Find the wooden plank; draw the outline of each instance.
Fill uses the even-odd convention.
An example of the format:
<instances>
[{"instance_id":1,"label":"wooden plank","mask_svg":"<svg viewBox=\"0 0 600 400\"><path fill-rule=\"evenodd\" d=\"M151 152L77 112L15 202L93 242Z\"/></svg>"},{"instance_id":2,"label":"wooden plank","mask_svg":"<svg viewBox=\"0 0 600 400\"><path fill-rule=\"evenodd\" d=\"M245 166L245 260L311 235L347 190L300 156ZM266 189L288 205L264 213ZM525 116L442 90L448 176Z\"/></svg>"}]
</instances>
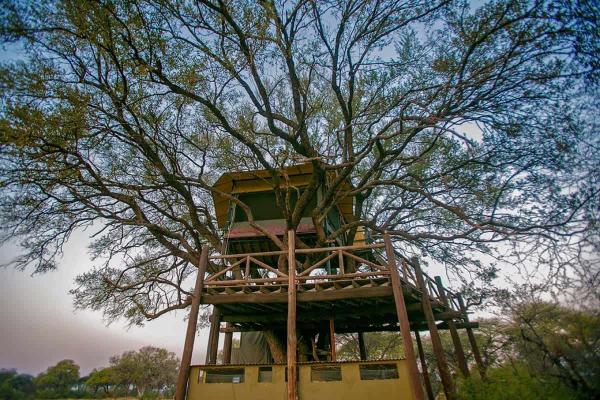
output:
<instances>
[{"instance_id":1,"label":"wooden plank","mask_svg":"<svg viewBox=\"0 0 600 400\"><path fill-rule=\"evenodd\" d=\"M341 246L333 247L317 248L297 249L295 254L303 254L322 253L335 251L342 250L353 250L353 251L366 249L370 249L381 248L385 247L385 244L381 243L376 244L356 246Z\"/></svg>"},{"instance_id":2,"label":"wooden plank","mask_svg":"<svg viewBox=\"0 0 600 400\"><path fill-rule=\"evenodd\" d=\"M429 329L431 340L438 368L446 396L447 400L454 400L456 397L456 390L447 364L445 359L443 347L439 335L432 310L430 299L427 293L427 287L418 261L415 256L412 260L412 264L414 268L417 281L419 288L422 292L422 296L421 298L423 310L427 321L427 325Z\"/></svg>"},{"instance_id":3,"label":"wooden plank","mask_svg":"<svg viewBox=\"0 0 600 400\"><path fill-rule=\"evenodd\" d=\"M338 263L339 271L339 275L343 275L345 274L344 265L344 255L342 251L340 250L337 251L338 257Z\"/></svg>"},{"instance_id":4,"label":"wooden plank","mask_svg":"<svg viewBox=\"0 0 600 400\"><path fill-rule=\"evenodd\" d=\"M336 350L335 328L335 326L334 319L330 319L329 322L330 343L331 359L332 363L337 361Z\"/></svg>"},{"instance_id":5,"label":"wooden plank","mask_svg":"<svg viewBox=\"0 0 600 400\"><path fill-rule=\"evenodd\" d=\"M298 396L297 387L297 375L296 352L297 346L296 323L296 270L295 247L295 232L292 230L288 230L288 290L287 297L288 305L287 328L287 369L288 373L287 392L287 400L296 400Z\"/></svg>"},{"instance_id":6,"label":"wooden plank","mask_svg":"<svg viewBox=\"0 0 600 400\"><path fill-rule=\"evenodd\" d=\"M319 267L336 256L336 252L332 252L331 254L324 258L319 261L302 272L303 273L298 274L298 277L302 276L306 276L310 274L313 270Z\"/></svg>"},{"instance_id":7,"label":"wooden plank","mask_svg":"<svg viewBox=\"0 0 600 400\"><path fill-rule=\"evenodd\" d=\"M348 252L342 252L347 256L354 259L354 260L358 261L375 269L381 271L387 271L387 268L369 261L365 259Z\"/></svg>"},{"instance_id":8,"label":"wooden plank","mask_svg":"<svg viewBox=\"0 0 600 400\"><path fill-rule=\"evenodd\" d=\"M232 341L233 337L233 332L231 331L226 331L224 336L223 355L223 364L231 364ZM227 323L225 329L230 328L231 324Z\"/></svg>"},{"instance_id":9,"label":"wooden plank","mask_svg":"<svg viewBox=\"0 0 600 400\"><path fill-rule=\"evenodd\" d=\"M428 400L435 400L435 398L432 387L424 352L419 331L414 331L421 365L422 375L424 384L427 394Z\"/></svg>"},{"instance_id":10,"label":"wooden plank","mask_svg":"<svg viewBox=\"0 0 600 400\"><path fill-rule=\"evenodd\" d=\"M393 292L392 287L386 286L379 287L371 287L349 288L343 291L331 290L332 291L324 290L320 292L312 291L297 293L297 302L326 301L331 301L355 298L363 298L393 296ZM286 292L269 294L257 293L246 294L242 293L212 295L205 294L203 297L203 304L221 304L244 303L287 303L287 297Z\"/></svg>"},{"instance_id":11,"label":"wooden plank","mask_svg":"<svg viewBox=\"0 0 600 400\"><path fill-rule=\"evenodd\" d=\"M186 394L192 356L197 327L198 317L205 275L207 269L208 259L208 246L203 246L201 252L196 280L191 303L191 307L187 326L183 352L177 379L175 396L175 400L184 400Z\"/></svg>"},{"instance_id":12,"label":"wooden plank","mask_svg":"<svg viewBox=\"0 0 600 400\"><path fill-rule=\"evenodd\" d=\"M210 326L208 342L207 350L206 355L206 364L216 364L217 357L218 353L218 342L220 327L220 313L217 307L213 307L213 312L210 318L211 326Z\"/></svg>"},{"instance_id":13,"label":"wooden plank","mask_svg":"<svg viewBox=\"0 0 600 400\"><path fill-rule=\"evenodd\" d=\"M455 354L459 368L462 374L466 378L470 376L469 371L461 341L453 318L451 318L446 321L449 327L450 332L452 340L455 350ZM442 302L448 307L450 307L440 276L436 276L434 277L438 290L439 296Z\"/></svg>"},{"instance_id":14,"label":"wooden plank","mask_svg":"<svg viewBox=\"0 0 600 400\"><path fill-rule=\"evenodd\" d=\"M325 279L329 280L340 279L351 279L369 277L375 277L389 275L389 271L378 271L374 272L366 272L343 274L320 275L310 276L298 276L297 280L301 281L314 280L325 280Z\"/></svg>"},{"instance_id":15,"label":"wooden plank","mask_svg":"<svg viewBox=\"0 0 600 400\"><path fill-rule=\"evenodd\" d=\"M404 351L408 366L413 396L416 400L424 400L424 395L420 379L412 342L412 336L410 330L410 324L404 300L404 296L402 291L400 278L398 272L393 246L387 231L384 235L386 254L392 282L392 288L396 309L397 317L399 322L401 335L402 335Z\"/></svg>"}]
</instances>

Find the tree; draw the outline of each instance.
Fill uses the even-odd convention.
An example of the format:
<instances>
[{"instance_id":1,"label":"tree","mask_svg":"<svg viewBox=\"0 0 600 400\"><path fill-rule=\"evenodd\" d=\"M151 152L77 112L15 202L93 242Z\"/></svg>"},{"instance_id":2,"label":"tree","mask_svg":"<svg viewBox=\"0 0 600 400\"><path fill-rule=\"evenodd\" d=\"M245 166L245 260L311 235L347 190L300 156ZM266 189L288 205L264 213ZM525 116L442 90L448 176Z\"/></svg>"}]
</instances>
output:
<instances>
[{"instance_id":1,"label":"tree","mask_svg":"<svg viewBox=\"0 0 600 400\"><path fill-rule=\"evenodd\" d=\"M512 314L515 349L518 353L518 357L524 361L532 373L553 378L559 381L574 392L579 394L584 398L598 398L600 394L600 316L597 310L593 312L568 308L557 304L546 302L535 302L522 304L514 308Z\"/></svg>"},{"instance_id":2,"label":"tree","mask_svg":"<svg viewBox=\"0 0 600 400\"><path fill-rule=\"evenodd\" d=\"M49 368L44 372L38 375L34 380L35 385L39 396L52 398L66 396L69 392L72 386L78 382L79 376L79 366L72 360L62 360L55 365Z\"/></svg>"},{"instance_id":3,"label":"tree","mask_svg":"<svg viewBox=\"0 0 600 400\"><path fill-rule=\"evenodd\" d=\"M94 394L96 394L100 388L103 390L105 394L111 394L111 388L115 386L120 383L120 380L117 372L114 367L108 367L97 370L96 369L91 372L88 378L85 382L85 385L89 388L93 390Z\"/></svg>"},{"instance_id":4,"label":"tree","mask_svg":"<svg viewBox=\"0 0 600 400\"><path fill-rule=\"evenodd\" d=\"M149 346L141 348L139 351L128 351L119 356L112 357L110 361L112 369L118 382L125 385L135 385L139 396L142 396L146 391L151 390L161 392L169 390L175 385L179 361L175 354L164 349Z\"/></svg>"},{"instance_id":5,"label":"tree","mask_svg":"<svg viewBox=\"0 0 600 400\"><path fill-rule=\"evenodd\" d=\"M17 371L13 370L0 369L0 398L7 400L23 400L32 398L35 390L32 376L24 374L18 374Z\"/></svg>"},{"instance_id":6,"label":"tree","mask_svg":"<svg viewBox=\"0 0 600 400\"><path fill-rule=\"evenodd\" d=\"M369 332L364 334L365 346L369 360L399 359L403 357L402 340L400 335L395 332ZM345 334L336 336L337 346L337 358L341 361L360 360L360 352L358 334Z\"/></svg>"},{"instance_id":7,"label":"tree","mask_svg":"<svg viewBox=\"0 0 600 400\"><path fill-rule=\"evenodd\" d=\"M98 229L91 247L98 268L80 276L74 293L77 306L101 310L110 318L124 317L135 324L190 305L189 276L204 244L223 250L210 199L211 185L220 173L241 168L265 168L271 173L288 228L295 228L316 189L324 189L312 216L317 227L340 197L355 196L355 218L333 232L318 231L317 247L344 233L351 239L360 226L376 235L388 230L405 256L420 254L462 275L487 276L491 271L476 258L483 253L500 258L496 243L514 243L516 255L564 259L565 246L582 244L597 232L598 166L596 127L593 116L597 114L594 48L598 8L582 0L573 6L552 1L498 0L473 8L454 1L281 1L153 0L85 2L58 0L42 4L13 0L2 4L2 40L23 50L18 60L3 63L1 71L0 168L1 183L0 216L6 229L5 240L20 237L24 252L13 264L22 268L32 265L38 273L53 268L62 247L75 230L92 225ZM282 166L309 161L314 169L310 183L292 206ZM269 236L277 246L285 249L287 238ZM348 178L354 186L350 192L339 192ZM308 246L299 239L296 247Z\"/></svg>"}]
</instances>

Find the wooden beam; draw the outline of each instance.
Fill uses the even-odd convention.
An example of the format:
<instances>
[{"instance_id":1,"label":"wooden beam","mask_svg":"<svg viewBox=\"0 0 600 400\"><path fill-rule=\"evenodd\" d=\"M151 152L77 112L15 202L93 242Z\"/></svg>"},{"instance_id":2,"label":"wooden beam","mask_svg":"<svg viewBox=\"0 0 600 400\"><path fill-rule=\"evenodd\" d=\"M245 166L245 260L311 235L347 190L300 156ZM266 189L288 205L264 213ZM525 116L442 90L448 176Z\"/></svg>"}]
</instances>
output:
<instances>
[{"instance_id":1,"label":"wooden beam","mask_svg":"<svg viewBox=\"0 0 600 400\"><path fill-rule=\"evenodd\" d=\"M368 357L364 339L364 332L360 331L362 332L358 332L358 341L360 357L360 360L365 361L369 358Z\"/></svg>"},{"instance_id":2,"label":"wooden beam","mask_svg":"<svg viewBox=\"0 0 600 400\"><path fill-rule=\"evenodd\" d=\"M208 259L208 246L203 246L201 252L192 300L186 332L185 342L176 384L175 400L184 400L186 395L187 387L194 344L196 334L198 317L205 275L207 269Z\"/></svg>"},{"instance_id":3,"label":"wooden beam","mask_svg":"<svg viewBox=\"0 0 600 400\"><path fill-rule=\"evenodd\" d=\"M473 332L471 324L474 324L469 322L467 311L462 296L458 293L457 297L461 310L464 314L464 316L466 323L465 330L466 328L468 338L471 346L473 355L477 365L481 378L485 380L486 378L486 367L479 351L475 336Z\"/></svg>"},{"instance_id":4,"label":"wooden beam","mask_svg":"<svg viewBox=\"0 0 600 400\"><path fill-rule=\"evenodd\" d=\"M287 331L287 371L288 375L287 388L287 400L296 400L298 396L297 387L297 369L296 358L297 346L296 323L296 276L295 241L295 232L292 230L288 230L288 250L287 254L288 268L288 292L287 290L288 302Z\"/></svg>"},{"instance_id":5,"label":"wooden beam","mask_svg":"<svg viewBox=\"0 0 600 400\"><path fill-rule=\"evenodd\" d=\"M429 330L433 348L444 391L448 400L454 400L456 397L456 390L447 364L445 358L443 348L433 314L430 299L419 263L415 256L412 260L412 264L414 268L417 281L419 288L422 292L422 303L423 311L426 317L427 323Z\"/></svg>"},{"instance_id":6,"label":"wooden beam","mask_svg":"<svg viewBox=\"0 0 600 400\"><path fill-rule=\"evenodd\" d=\"M465 378L469 377L470 375L463 348L455 323L453 318L446 320L448 325L450 332L452 340L454 346L455 354L460 371ZM439 296L443 303L448 307L450 307L448 299L440 276L435 276L434 278L438 288Z\"/></svg>"},{"instance_id":7,"label":"wooden beam","mask_svg":"<svg viewBox=\"0 0 600 400\"><path fill-rule=\"evenodd\" d=\"M411 381L411 387L415 400L424 400L424 395L420 379L412 342L412 337L410 331L410 322L409 322L400 279L398 272L393 246L387 231L384 236L386 253L392 286L397 315L399 322L401 335L403 340L404 354L408 362L409 374Z\"/></svg>"},{"instance_id":8,"label":"wooden beam","mask_svg":"<svg viewBox=\"0 0 600 400\"><path fill-rule=\"evenodd\" d=\"M330 301L357 298L384 297L393 295L392 288L387 286L381 286L379 287L372 287L350 288L342 290L325 290L318 292L306 292L297 293L297 302L326 301ZM286 303L288 298L287 293L276 293L272 294L258 293L253 293L249 294L243 293L235 293L231 294L219 294L215 295L207 294L203 295L203 303L216 305L221 304L246 303Z\"/></svg>"},{"instance_id":9,"label":"wooden beam","mask_svg":"<svg viewBox=\"0 0 600 400\"><path fill-rule=\"evenodd\" d=\"M432 387L429 375L428 368L423 348L419 331L414 331L421 365L422 373L424 384L427 394L428 400L435 400L435 398Z\"/></svg>"},{"instance_id":10,"label":"wooden beam","mask_svg":"<svg viewBox=\"0 0 600 400\"><path fill-rule=\"evenodd\" d=\"M224 338L223 353L223 364L231 364L232 341L233 337L233 332L225 332ZM229 323L227 323L225 328L230 328L232 325Z\"/></svg>"},{"instance_id":11,"label":"wooden beam","mask_svg":"<svg viewBox=\"0 0 600 400\"><path fill-rule=\"evenodd\" d=\"M335 327L334 320L330 318L329 323L330 342L331 356L331 362L335 362L337 358L336 355L336 348L335 331Z\"/></svg>"},{"instance_id":12,"label":"wooden beam","mask_svg":"<svg viewBox=\"0 0 600 400\"><path fill-rule=\"evenodd\" d=\"M213 312L210 318L211 326L210 326L208 342L206 358L206 364L216 364L218 352L218 341L220 329L220 313L218 307L213 307Z\"/></svg>"}]
</instances>

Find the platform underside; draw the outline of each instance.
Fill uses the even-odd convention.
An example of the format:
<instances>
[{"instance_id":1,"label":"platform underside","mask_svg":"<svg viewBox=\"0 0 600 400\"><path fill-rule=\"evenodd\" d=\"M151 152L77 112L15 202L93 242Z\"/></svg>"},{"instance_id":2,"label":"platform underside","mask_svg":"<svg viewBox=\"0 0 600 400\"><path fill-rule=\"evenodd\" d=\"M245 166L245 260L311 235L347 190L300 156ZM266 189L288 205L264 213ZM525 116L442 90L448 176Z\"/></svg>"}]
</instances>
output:
<instances>
[{"instance_id":1,"label":"platform underside","mask_svg":"<svg viewBox=\"0 0 600 400\"><path fill-rule=\"evenodd\" d=\"M334 282L302 283L297 284L297 323L299 329L319 329L326 320L335 319L336 333L398 330L398 322L390 278L338 280ZM287 284L269 285L246 285L211 288L205 289L202 300L206 304L213 304L220 310L222 321L232 323L237 331L275 329L284 327L287 319ZM407 285L403 285L403 294L412 330L427 330L426 323L421 304L422 292ZM456 313L435 299L431 299L432 307L436 319L443 320Z\"/></svg>"}]
</instances>

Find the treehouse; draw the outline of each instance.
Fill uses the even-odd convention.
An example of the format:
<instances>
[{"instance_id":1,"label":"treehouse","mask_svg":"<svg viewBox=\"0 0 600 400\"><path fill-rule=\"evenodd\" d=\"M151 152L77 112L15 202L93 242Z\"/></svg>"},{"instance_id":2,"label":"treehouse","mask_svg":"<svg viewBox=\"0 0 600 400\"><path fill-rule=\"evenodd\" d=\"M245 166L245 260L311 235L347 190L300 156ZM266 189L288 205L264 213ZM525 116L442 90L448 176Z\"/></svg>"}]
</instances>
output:
<instances>
[{"instance_id":1,"label":"treehouse","mask_svg":"<svg viewBox=\"0 0 600 400\"><path fill-rule=\"evenodd\" d=\"M289 167L281 171L277 185L282 189L279 201L276 195L276 185L269 170L262 170L224 173L213 186L213 197L217 221L220 228L225 231L225 239L228 254L267 251L276 250L275 244L266 236L264 231L277 236L283 236L287 228L283 210L285 192L289 190L288 206L293 210L299 198L308 186L313 173L312 164L308 163ZM334 232L344 224L353 221L353 197L349 195L351 188L349 181L345 181L336 189L335 196L337 200L318 227L327 235ZM319 187L310 199L302 213L300 222L295 230L296 235L309 245L314 243L317 230L312 217L315 208L324 195L324 187ZM334 239L337 245L345 245L348 241L345 235L340 235ZM240 203L247 206L252 215L253 221L260 229L251 225L247 211ZM355 238L356 242L365 240L361 229Z\"/></svg>"},{"instance_id":2,"label":"treehouse","mask_svg":"<svg viewBox=\"0 0 600 400\"><path fill-rule=\"evenodd\" d=\"M421 331L427 331L432 342L447 399L453 398L454 388L438 335L439 330L448 329L452 336L455 354L462 374L468 376L470 371L458 333L458 329L466 329L479 373L484 371L473 333L478 324L469 321L461 296L444 287L439 277L431 278L421 268L417 259L408 259L395 249L392 236L386 235L366 241L361 230L351 241L344 234L320 246L316 245L316 232L321 229L327 234L334 232L343 224L354 220L350 182L345 182L336 189L335 204L316 227L312 214L324 193L318 189L307 204L295 230L288 230L281 200L277 200L276 190L283 187L288 193L288 206L293 206L308 185L313 171L311 165L305 164L284 169L274 183L271 174L263 170L226 173L212 187L218 223L223 230L227 246L221 255L204 246L200 259L175 399L317 399L434 399L421 343ZM372 360L365 342L365 334L384 331L398 332L402 339L404 354L400 359ZM199 305L212 304L211 325L204 364L190 366ZM336 335L352 333L358 338L359 355L355 359L340 361L337 356ZM282 248L273 245L272 236L288 240ZM233 334L239 337L239 346L233 347ZM412 347L415 340L419 351L417 356ZM223 344L219 359L219 343Z\"/></svg>"}]
</instances>

